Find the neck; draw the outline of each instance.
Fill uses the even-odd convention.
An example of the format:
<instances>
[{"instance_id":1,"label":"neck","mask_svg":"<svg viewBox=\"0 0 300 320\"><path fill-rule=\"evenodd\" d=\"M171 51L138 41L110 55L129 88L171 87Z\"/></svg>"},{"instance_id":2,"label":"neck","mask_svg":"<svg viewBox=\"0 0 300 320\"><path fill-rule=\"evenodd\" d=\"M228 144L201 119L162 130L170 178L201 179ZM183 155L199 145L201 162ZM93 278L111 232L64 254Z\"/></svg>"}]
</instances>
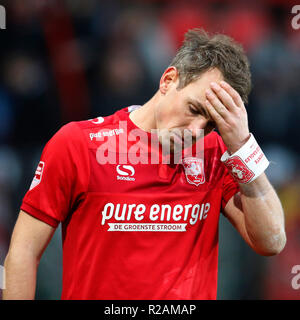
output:
<instances>
[{"instance_id":1,"label":"neck","mask_svg":"<svg viewBox=\"0 0 300 320\"><path fill-rule=\"evenodd\" d=\"M156 93L152 98L141 107L138 109L130 113L129 117L134 124L141 129L147 132L151 132L151 129L156 129L156 114L155 112L158 98L158 94Z\"/></svg>"}]
</instances>

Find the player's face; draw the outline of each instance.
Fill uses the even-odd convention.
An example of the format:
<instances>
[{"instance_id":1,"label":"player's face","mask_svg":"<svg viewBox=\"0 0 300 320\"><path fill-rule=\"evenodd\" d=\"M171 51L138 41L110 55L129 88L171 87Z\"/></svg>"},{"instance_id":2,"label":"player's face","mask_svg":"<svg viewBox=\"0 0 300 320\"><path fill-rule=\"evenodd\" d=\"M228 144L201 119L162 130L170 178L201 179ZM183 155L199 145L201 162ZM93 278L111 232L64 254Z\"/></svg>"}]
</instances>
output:
<instances>
[{"instance_id":1,"label":"player's face","mask_svg":"<svg viewBox=\"0 0 300 320\"><path fill-rule=\"evenodd\" d=\"M161 79L160 86L160 102L156 110L156 127L162 132L159 137L160 141L162 144L170 142L171 150L174 149L174 145L178 142L182 143L177 135L173 136L172 132L181 133L181 137L184 137L184 132L192 134L192 143L196 142L197 132L199 135L199 129L203 130L205 136L215 128L215 123L211 118L206 108L205 103L206 98L205 91L210 88L210 82L219 82L224 79L221 73L218 69L213 69L202 74L200 78L181 89L177 89L179 82L177 69L172 67L167 69Z\"/></svg>"}]
</instances>

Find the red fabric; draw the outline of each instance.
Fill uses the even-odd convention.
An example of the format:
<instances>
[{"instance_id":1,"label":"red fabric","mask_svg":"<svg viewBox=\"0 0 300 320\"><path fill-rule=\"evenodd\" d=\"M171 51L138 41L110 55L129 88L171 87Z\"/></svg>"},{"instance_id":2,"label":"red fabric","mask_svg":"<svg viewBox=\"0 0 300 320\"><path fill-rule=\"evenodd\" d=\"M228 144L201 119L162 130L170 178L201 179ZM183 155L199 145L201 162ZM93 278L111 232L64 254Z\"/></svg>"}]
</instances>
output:
<instances>
[{"instance_id":1,"label":"red fabric","mask_svg":"<svg viewBox=\"0 0 300 320\"><path fill-rule=\"evenodd\" d=\"M63 122L85 118L89 112L90 105L87 81L84 72L84 63L80 53L79 45L76 42L76 38L74 34L73 22L67 8L63 1L56 0L51 2L51 5L45 5L41 21L44 28L45 41L49 51L49 57L52 64L53 72L56 82L61 104L61 113Z\"/></svg>"},{"instance_id":2,"label":"red fabric","mask_svg":"<svg viewBox=\"0 0 300 320\"><path fill-rule=\"evenodd\" d=\"M44 213L28 204L24 201L23 202L21 208L23 211L32 216L38 219L55 228L59 225L59 221Z\"/></svg>"},{"instance_id":3,"label":"red fabric","mask_svg":"<svg viewBox=\"0 0 300 320\"><path fill-rule=\"evenodd\" d=\"M92 121L86 121L71 123L62 128L48 143L42 155L42 160L45 164L40 183L27 193L22 206L25 211L51 225L53 221L62 222L63 238L63 286L62 299L216 299L217 289L218 247L218 227L221 205L225 206L228 200L237 190L236 185L219 160L225 148L218 134L214 132L205 137L204 172L206 182L197 186L188 182L184 168L181 164L133 164L127 167L116 164L99 164L99 148L112 139L108 138L100 142L91 135L100 131L112 134L119 125L119 119L127 124L128 132L136 128L129 118L129 114L126 108L96 124ZM126 132L118 134L117 139L127 138ZM117 226L125 231L107 231ZM130 152L133 142L128 145L127 152ZM134 227L140 229L133 231L127 230ZM140 231L149 227L151 231ZM175 227L177 231L166 231ZM111 152L117 152L110 147Z\"/></svg>"},{"instance_id":4,"label":"red fabric","mask_svg":"<svg viewBox=\"0 0 300 320\"><path fill-rule=\"evenodd\" d=\"M223 188L221 207L222 212L226 206L227 203L233 195L240 191L239 185L233 178L230 174L227 168L224 172L223 185L222 190ZM227 149L221 137L219 136L218 135L218 140L221 151L222 155Z\"/></svg>"},{"instance_id":5,"label":"red fabric","mask_svg":"<svg viewBox=\"0 0 300 320\"><path fill-rule=\"evenodd\" d=\"M238 8L231 11L229 11L224 20L224 33L234 38L238 42L242 44L247 51L254 48L266 39L272 29L272 24L270 18L264 10L252 10L248 8Z\"/></svg>"},{"instance_id":6,"label":"red fabric","mask_svg":"<svg viewBox=\"0 0 300 320\"><path fill-rule=\"evenodd\" d=\"M166 8L163 12L161 16L161 21L162 23L170 33L177 47L181 46L184 39L184 35L189 29L198 28L203 28L207 30L210 21L209 20L210 18L207 11L206 11L205 7L200 7L193 5L191 5L186 2L182 2Z\"/></svg>"}]
</instances>

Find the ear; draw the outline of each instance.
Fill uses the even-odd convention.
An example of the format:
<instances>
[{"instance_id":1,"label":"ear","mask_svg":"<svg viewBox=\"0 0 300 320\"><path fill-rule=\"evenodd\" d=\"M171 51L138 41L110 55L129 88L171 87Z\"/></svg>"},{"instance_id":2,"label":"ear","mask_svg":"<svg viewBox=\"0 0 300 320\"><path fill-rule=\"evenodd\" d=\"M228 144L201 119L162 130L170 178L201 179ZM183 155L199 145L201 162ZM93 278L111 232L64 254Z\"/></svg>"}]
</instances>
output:
<instances>
[{"instance_id":1,"label":"ear","mask_svg":"<svg viewBox=\"0 0 300 320\"><path fill-rule=\"evenodd\" d=\"M172 67L168 67L163 74L160 80L160 84L159 89L160 91L163 95L166 94L169 89L172 85L176 84L179 78L179 74L178 71L176 67L170 66Z\"/></svg>"}]
</instances>

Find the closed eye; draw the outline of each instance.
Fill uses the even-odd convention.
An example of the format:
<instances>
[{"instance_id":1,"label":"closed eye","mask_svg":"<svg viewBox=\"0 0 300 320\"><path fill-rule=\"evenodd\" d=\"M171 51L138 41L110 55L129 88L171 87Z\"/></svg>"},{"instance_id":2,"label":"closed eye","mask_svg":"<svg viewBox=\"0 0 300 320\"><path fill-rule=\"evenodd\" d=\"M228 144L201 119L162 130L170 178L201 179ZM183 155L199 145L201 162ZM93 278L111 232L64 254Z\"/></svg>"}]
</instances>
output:
<instances>
[{"instance_id":1,"label":"closed eye","mask_svg":"<svg viewBox=\"0 0 300 320\"><path fill-rule=\"evenodd\" d=\"M203 115L205 118L205 114L204 116L202 111L197 108L192 105L189 105L189 109L191 113L191 114L196 115ZM215 128L216 126L216 125L215 121L211 120L210 119L207 123L207 127L211 128Z\"/></svg>"},{"instance_id":2,"label":"closed eye","mask_svg":"<svg viewBox=\"0 0 300 320\"><path fill-rule=\"evenodd\" d=\"M198 115L202 113L199 111L200 110L190 105L189 108L190 112L195 115Z\"/></svg>"}]
</instances>

